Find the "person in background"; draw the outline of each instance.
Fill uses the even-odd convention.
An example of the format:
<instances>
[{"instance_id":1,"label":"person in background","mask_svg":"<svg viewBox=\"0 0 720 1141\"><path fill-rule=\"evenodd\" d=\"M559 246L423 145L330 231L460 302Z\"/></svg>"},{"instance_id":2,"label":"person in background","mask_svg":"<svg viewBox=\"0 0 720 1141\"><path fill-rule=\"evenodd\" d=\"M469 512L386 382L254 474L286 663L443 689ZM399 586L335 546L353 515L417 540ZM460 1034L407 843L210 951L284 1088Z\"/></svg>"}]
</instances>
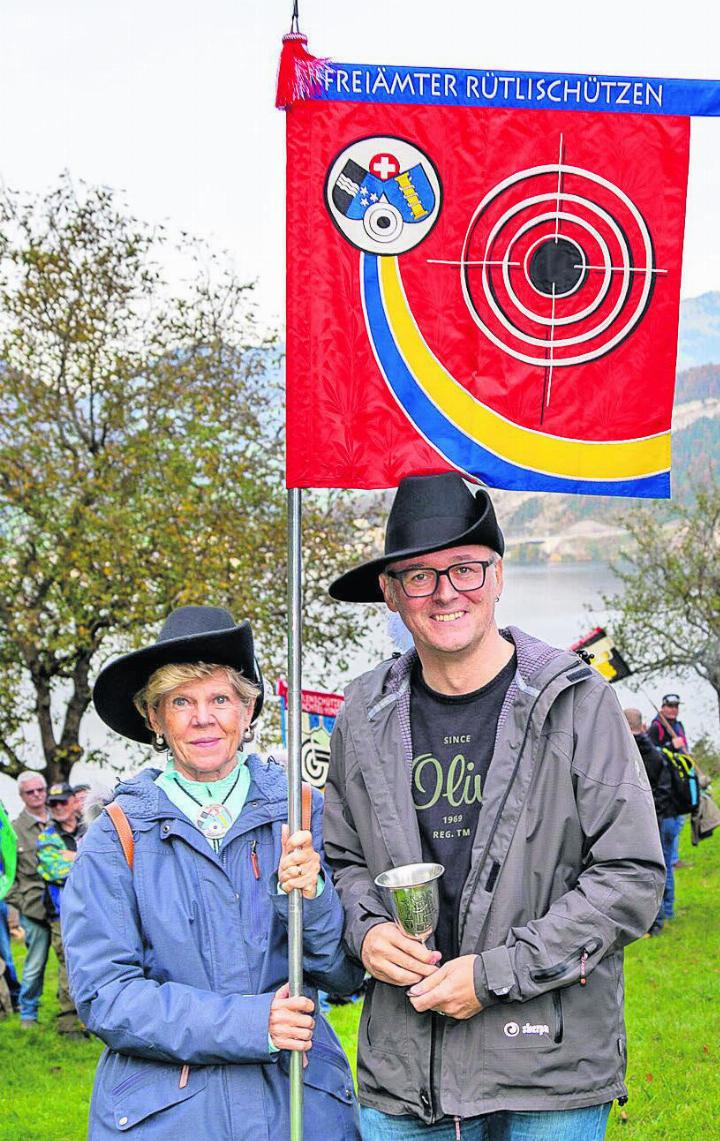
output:
<instances>
[{"instance_id":1,"label":"person in background","mask_svg":"<svg viewBox=\"0 0 720 1141\"><path fill-rule=\"evenodd\" d=\"M688 753L688 738L683 724L679 719L679 710L681 699L678 693L669 693L662 697L660 709L652 720L648 729L648 735L652 743L658 747L671 749L676 752ZM686 819L686 815L673 815L671 824L667 825L668 830L672 829L673 835L671 853L672 866L676 868L685 866L685 862L680 860L679 851L680 838ZM666 918L673 918L675 912L666 908L664 912Z\"/></svg>"},{"instance_id":2,"label":"person in background","mask_svg":"<svg viewBox=\"0 0 720 1141\"><path fill-rule=\"evenodd\" d=\"M73 785L73 790L75 797L75 808L79 821L82 821L86 800L91 788L90 784L84 783Z\"/></svg>"},{"instance_id":3,"label":"person in background","mask_svg":"<svg viewBox=\"0 0 720 1141\"><path fill-rule=\"evenodd\" d=\"M66 1037L77 1038L84 1036L84 1027L78 1018L70 993L61 930L61 904L63 888L77 854L78 843L86 829L79 822L74 790L67 782L50 785L47 797L51 818L38 837L38 873L46 885L46 908L51 930L51 943L58 960L58 1009L56 1025L58 1033Z\"/></svg>"},{"instance_id":4,"label":"person in background","mask_svg":"<svg viewBox=\"0 0 720 1141\"><path fill-rule=\"evenodd\" d=\"M652 743L640 711L634 708L628 708L623 711L629 727L634 737L647 774L653 796L666 870L666 886L660 909L648 933L651 937L658 935L663 927L665 910L672 914L674 910L674 872L672 860L672 847L675 834L675 815L673 802L671 777L667 762L660 749Z\"/></svg>"},{"instance_id":5,"label":"person in background","mask_svg":"<svg viewBox=\"0 0 720 1141\"><path fill-rule=\"evenodd\" d=\"M17 838L4 806L0 800L0 983L3 987L4 995L4 1005L13 1011L18 1009L19 983L13 960L8 917L8 909L5 899L15 879L17 852Z\"/></svg>"},{"instance_id":6,"label":"person in background","mask_svg":"<svg viewBox=\"0 0 720 1141\"><path fill-rule=\"evenodd\" d=\"M51 931L45 904L45 885L38 873L37 840L49 819L46 803L47 791L45 777L36 771L29 770L20 774L17 781L18 791L25 807L12 823L18 840L16 880L7 897L7 902L15 905L20 913L20 923L23 930L27 949L19 995L19 1006L22 1029L28 1030L37 1026L40 1000L43 988L45 970L51 942Z\"/></svg>"}]
</instances>

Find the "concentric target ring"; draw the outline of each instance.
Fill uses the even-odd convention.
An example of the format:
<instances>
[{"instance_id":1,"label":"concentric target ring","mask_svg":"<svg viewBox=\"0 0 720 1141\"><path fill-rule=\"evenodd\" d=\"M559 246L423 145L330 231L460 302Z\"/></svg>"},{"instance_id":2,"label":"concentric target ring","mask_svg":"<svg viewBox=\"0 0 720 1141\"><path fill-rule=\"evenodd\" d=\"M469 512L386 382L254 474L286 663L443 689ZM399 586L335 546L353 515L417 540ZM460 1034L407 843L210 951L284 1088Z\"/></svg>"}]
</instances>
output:
<instances>
[{"instance_id":1,"label":"concentric target ring","mask_svg":"<svg viewBox=\"0 0 720 1141\"><path fill-rule=\"evenodd\" d=\"M500 307L495 296L487 265L492 243L507 223L520 211L548 201L556 201L556 209L544 220L563 218L591 232L595 241L603 236L576 212L560 211L558 205L571 203L601 218L611 231L619 246L622 266L611 266L607 244L598 244L603 256L605 276L602 288L603 300L609 286L609 277L617 268L623 275L619 296L608 316L590 331L552 341L555 349L583 344L598 338L610 328L611 336L601 344L570 356L554 358L554 365L560 367L588 363L613 350L632 330L645 312L652 292L655 268L652 238L642 215L630 198L619 187L592 171L562 163L550 163L519 171L500 182L485 195L472 216L464 240L460 267L462 291L471 316L490 341L503 351L522 362L542 367L547 365L546 353L536 356L515 346L511 339L547 350L548 341L523 333ZM529 196L506 211L487 237L482 265L482 287L484 299L502 328L510 335L499 335L483 320L471 292L468 273L470 244L477 225L492 203L510 187L542 175L572 176L589 181L615 197L630 215L638 231L644 260L641 266L635 267L629 238L608 211L583 195L560 192ZM569 325L581 319L579 315L542 320L525 307L519 305L518 310L540 324ZM622 311L628 301L633 273L641 276L641 286L636 304L623 322ZM507 290L509 278L507 263L510 259L507 252L502 259L504 283ZM541 221L536 218L524 225L523 233ZM506 250L511 249L520 234L516 233L510 240ZM508 292L517 308L518 298L511 287ZM595 300L592 311L599 307L601 300ZM613 321L620 325L613 333Z\"/></svg>"},{"instance_id":2,"label":"concentric target ring","mask_svg":"<svg viewBox=\"0 0 720 1141\"><path fill-rule=\"evenodd\" d=\"M579 204L601 217L612 231L619 245L623 262L623 280L620 294L610 313L596 328L575 337L555 338L555 347L583 343L600 335L615 319L621 311L630 289L630 265L631 261L628 242L621 229L608 213L591 201L577 195L563 194L563 200ZM486 263L483 267L483 288L487 302L500 323L523 342L547 348L547 341L524 333L515 326L496 303L490 282ZM544 202L556 200L556 195L552 193L530 197L517 204L501 217L490 232L486 241L486 256L496 236L507 222L522 209ZM590 231L597 241L601 235L576 214L556 210L540 216L537 220L553 220L557 217L561 220L571 221ZM562 322L547 320L543 323L557 325ZM520 236L522 229L514 236L513 241ZM605 271L609 273L609 263L606 261ZM573 321L579 320L579 315L573 315ZM562 364L575 363L563 359ZM504 276L507 268L503 264ZM526 222L525 229L530 227Z\"/></svg>"},{"instance_id":3,"label":"concentric target ring","mask_svg":"<svg viewBox=\"0 0 720 1141\"><path fill-rule=\"evenodd\" d=\"M503 279L508 293L520 311L533 320L541 324L558 326L575 323L596 310L601 304L608 292L612 276L610 251L601 233L578 215L553 211L535 217L520 227L511 238L503 264ZM566 317L557 317L553 320L526 308L518 298L512 285L506 264L510 260L512 247L521 236L535 225L543 221L555 221L556 217L562 220L570 221L589 232L597 242L601 250L604 266L604 276L597 296L585 309ZM629 263L624 274L624 282L629 287ZM555 344L574 343L571 339L564 342L556 340ZM547 344L542 339L530 343Z\"/></svg>"}]
</instances>

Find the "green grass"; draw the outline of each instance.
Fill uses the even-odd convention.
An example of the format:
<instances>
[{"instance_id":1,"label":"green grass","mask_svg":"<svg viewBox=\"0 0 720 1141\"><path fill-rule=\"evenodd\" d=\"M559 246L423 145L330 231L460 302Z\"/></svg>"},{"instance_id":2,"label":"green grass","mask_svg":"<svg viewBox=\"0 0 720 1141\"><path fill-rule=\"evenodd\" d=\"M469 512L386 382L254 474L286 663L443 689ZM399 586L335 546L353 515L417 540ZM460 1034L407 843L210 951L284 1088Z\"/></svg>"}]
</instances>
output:
<instances>
[{"instance_id":1,"label":"green grass","mask_svg":"<svg viewBox=\"0 0 720 1141\"><path fill-rule=\"evenodd\" d=\"M613 1106L608 1133L609 1141L618 1141L622 1137L636 1141L707 1141L720 1136L717 1117L720 1104L720 967L720 835L692 849L686 827L681 855L693 865L676 873L677 917L657 939L640 940L626 952L627 1018L629 1036L628 1103L623 1109ZM21 1032L16 1016L0 1023L0 1141L81 1141L86 1135L87 1113L94 1069L102 1046L96 1041L65 1042L57 1037L52 1024L55 1008L56 965L52 951L39 1029L32 1032ZM350 1057L354 1057L359 1004L334 1008L330 1017Z\"/></svg>"}]
</instances>

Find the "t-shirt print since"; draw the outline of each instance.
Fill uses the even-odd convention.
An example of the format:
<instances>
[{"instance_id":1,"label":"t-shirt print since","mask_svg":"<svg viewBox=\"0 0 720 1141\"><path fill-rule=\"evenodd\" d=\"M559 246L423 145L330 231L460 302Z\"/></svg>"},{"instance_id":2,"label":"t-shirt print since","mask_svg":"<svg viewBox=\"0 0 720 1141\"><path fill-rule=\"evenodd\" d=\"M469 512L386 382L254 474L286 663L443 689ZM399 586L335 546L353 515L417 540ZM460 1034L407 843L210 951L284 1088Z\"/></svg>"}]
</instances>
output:
<instances>
[{"instance_id":1,"label":"t-shirt print since","mask_svg":"<svg viewBox=\"0 0 720 1141\"><path fill-rule=\"evenodd\" d=\"M457 956L457 915L460 896L469 870L472 848L483 798L483 791L492 756L499 714L516 667L514 657L493 680L481 689L462 696L449 696L430 690L417 667L412 679L411 718L413 743L412 790L418 821L424 860L442 864L446 870L439 882L440 898L440 917L436 933L436 943L445 958Z\"/></svg>"}]
</instances>

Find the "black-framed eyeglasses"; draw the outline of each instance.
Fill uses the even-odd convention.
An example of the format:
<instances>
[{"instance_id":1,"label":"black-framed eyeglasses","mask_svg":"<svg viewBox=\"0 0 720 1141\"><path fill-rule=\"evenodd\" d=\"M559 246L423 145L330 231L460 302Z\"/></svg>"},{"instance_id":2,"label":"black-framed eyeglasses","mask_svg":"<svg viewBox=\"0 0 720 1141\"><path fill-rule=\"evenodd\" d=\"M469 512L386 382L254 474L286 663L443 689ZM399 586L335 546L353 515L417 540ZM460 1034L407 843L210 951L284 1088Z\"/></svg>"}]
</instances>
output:
<instances>
[{"instance_id":1,"label":"black-framed eyeglasses","mask_svg":"<svg viewBox=\"0 0 720 1141\"><path fill-rule=\"evenodd\" d=\"M386 574L399 582L406 596L412 598L428 597L435 593L441 576L446 576L455 590L464 594L484 587L488 568L494 564L495 560L490 560L473 560L454 564L442 570L429 567L412 567L401 571L385 570Z\"/></svg>"}]
</instances>

